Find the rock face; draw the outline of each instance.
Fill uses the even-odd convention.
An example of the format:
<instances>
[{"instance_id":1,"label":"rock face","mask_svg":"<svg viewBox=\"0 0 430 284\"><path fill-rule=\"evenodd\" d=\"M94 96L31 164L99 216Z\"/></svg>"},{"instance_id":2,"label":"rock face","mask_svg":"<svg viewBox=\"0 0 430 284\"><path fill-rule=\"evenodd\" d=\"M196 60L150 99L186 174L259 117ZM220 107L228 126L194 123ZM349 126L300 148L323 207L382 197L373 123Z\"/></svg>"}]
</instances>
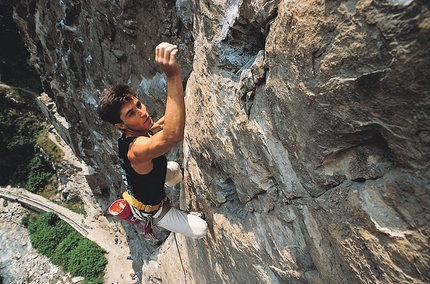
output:
<instances>
[{"instance_id":1,"label":"rock face","mask_svg":"<svg viewBox=\"0 0 430 284\"><path fill-rule=\"evenodd\" d=\"M116 149L118 132L98 118L95 110L102 90L114 82L128 82L135 88L156 119L163 115L165 80L154 62L154 48L161 40L179 44L179 56L187 98L187 123L184 144L171 153L171 158L180 159L185 169L185 177L179 203L182 208L203 210L211 229L206 239L195 241L178 236L168 238L156 258L140 256L141 262L135 270L144 283L312 283L429 283L430 159L430 6L425 0L271 1L244 0L240 1L131 1L91 1L87 0L41 1L23 0L14 6L14 18L21 30L31 55L31 61L40 73L45 91L53 103L47 105L47 114L62 137L91 169L86 179L104 209L122 192ZM141 247L135 243L133 254L140 255Z\"/></svg>"}]
</instances>

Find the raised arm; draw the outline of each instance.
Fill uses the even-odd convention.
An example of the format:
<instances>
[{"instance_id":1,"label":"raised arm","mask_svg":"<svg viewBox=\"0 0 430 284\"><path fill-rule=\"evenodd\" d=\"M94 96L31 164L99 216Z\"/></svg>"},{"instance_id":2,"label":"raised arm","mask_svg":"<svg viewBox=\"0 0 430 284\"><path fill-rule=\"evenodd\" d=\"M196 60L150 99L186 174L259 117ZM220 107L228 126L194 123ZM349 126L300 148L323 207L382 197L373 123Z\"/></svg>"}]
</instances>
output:
<instances>
[{"instance_id":1,"label":"raised arm","mask_svg":"<svg viewBox=\"0 0 430 284\"><path fill-rule=\"evenodd\" d=\"M167 89L166 108L164 118L163 134L167 140L171 140L175 144L183 140L185 124L185 109L184 96L182 84L181 70L176 60L176 55L178 51L177 46L166 43L163 43L156 47L156 61L167 76Z\"/></svg>"},{"instance_id":2,"label":"raised arm","mask_svg":"<svg viewBox=\"0 0 430 284\"><path fill-rule=\"evenodd\" d=\"M166 75L167 81L167 89L166 106L164 118L164 123L162 129L152 136L149 137L143 136L138 137L130 146L129 157L134 167L141 163L144 169L147 167L142 164L146 164L154 158L164 154L179 142L183 140L185 124L185 108L184 97L181 74L181 70L176 60L176 55L178 51L177 46L167 43L161 43L156 48L156 53L155 60ZM145 172L144 170L139 172Z\"/></svg>"}]
</instances>

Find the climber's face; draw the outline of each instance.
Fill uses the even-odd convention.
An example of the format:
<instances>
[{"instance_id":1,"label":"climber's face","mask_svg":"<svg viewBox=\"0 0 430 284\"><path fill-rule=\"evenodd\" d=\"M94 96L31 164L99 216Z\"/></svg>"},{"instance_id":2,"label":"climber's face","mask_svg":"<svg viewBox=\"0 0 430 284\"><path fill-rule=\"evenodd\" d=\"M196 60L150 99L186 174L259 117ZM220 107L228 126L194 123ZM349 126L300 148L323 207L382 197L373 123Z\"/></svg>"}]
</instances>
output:
<instances>
[{"instance_id":1,"label":"climber's face","mask_svg":"<svg viewBox=\"0 0 430 284\"><path fill-rule=\"evenodd\" d=\"M126 131L131 131L142 134L143 131L146 136L147 131L153 126L153 121L148 113L146 108L138 99L134 97L133 99L125 103L122 107L120 113L120 118L123 123L118 123L114 125L120 129Z\"/></svg>"}]
</instances>

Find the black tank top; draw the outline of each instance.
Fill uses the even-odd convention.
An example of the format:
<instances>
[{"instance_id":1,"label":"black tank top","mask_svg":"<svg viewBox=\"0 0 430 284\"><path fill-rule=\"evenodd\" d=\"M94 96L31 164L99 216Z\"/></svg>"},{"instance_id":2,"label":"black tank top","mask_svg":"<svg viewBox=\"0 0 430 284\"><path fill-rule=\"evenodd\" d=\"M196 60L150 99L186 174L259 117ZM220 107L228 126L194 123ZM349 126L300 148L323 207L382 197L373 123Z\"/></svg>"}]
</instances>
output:
<instances>
[{"instance_id":1,"label":"black tank top","mask_svg":"<svg viewBox=\"0 0 430 284\"><path fill-rule=\"evenodd\" d=\"M130 143L137 137L127 137L126 139L125 134L118 140L119 152L119 156L122 169L122 178L128 192L141 202L147 205L155 205L160 203L165 196L164 186L167 169L167 160L164 154L152 160L153 162L153 170L147 174L142 175L134 171L128 158L127 155Z\"/></svg>"}]
</instances>

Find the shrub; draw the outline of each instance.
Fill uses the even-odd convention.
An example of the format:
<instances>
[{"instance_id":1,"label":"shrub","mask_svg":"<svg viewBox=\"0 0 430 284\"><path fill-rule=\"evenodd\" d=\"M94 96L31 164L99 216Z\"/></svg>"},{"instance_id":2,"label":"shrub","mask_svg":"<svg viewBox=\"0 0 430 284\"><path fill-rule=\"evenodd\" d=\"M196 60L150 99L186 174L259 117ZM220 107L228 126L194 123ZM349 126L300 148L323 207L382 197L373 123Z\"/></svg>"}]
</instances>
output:
<instances>
[{"instance_id":1,"label":"shrub","mask_svg":"<svg viewBox=\"0 0 430 284\"><path fill-rule=\"evenodd\" d=\"M52 258L52 262L57 265L62 266L65 270L69 270L69 260L70 256L69 255L72 250L77 247L79 243L82 239L82 237L78 232L74 231L72 231L58 246L53 257Z\"/></svg>"},{"instance_id":2,"label":"shrub","mask_svg":"<svg viewBox=\"0 0 430 284\"><path fill-rule=\"evenodd\" d=\"M68 269L72 275L81 275L85 277L89 282L87 283L95 283L95 279L102 275L105 267L107 263L107 261L103 254L104 252L99 246L92 242L86 239L84 239L79 242L78 246L71 251L69 260L68 265Z\"/></svg>"},{"instance_id":3,"label":"shrub","mask_svg":"<svg viewBox=\"0 0 430 284\"><path fill-rule=\"evenodd\" d=\"M28 228L28 225L30 221L30 215L28 214L24 216L21 220L21 225L27 228Z\"/></svg>"},{"instance_id":4,"label":"shrub","mask_svg":"<svg viewBox=\"0 0 430 284\"><path fill-rule=\"evenodd\" d=\"M39 216L35 223L30 223L28 228L31 234L30 238L33 246L41 253L49 257L53 256L56 249L58 245L62 240L66 238L69 233L74 229L65 222L60 219L55 213L47 213Z\"/></svg>"},{"instance_id":5,"label":"shrub","mask_svg":"<svg viewBox=\"0 0 430 284\"><path fill-rule=\"evenodd\" d=\"M29 218L28 228L30 232L30 236L33 247L41 253L49 257L54 264L61 266L75 276L83 276L85 279L84 283L99 284L103 284L103 275L107 260L104 255L105 251L93 242L87 239L74 230L72 227L62 220L55 213L46 213L40 216L35 220Z\"/></svg>"},{"instance_id":6,"label":"shrub","mask_svg":"<svg viewBox=\"0 0 430 284\"><path fill-rule=\"evenodd\" d=\"M45 186L49 184L55 173L49 164L45 161L38 155L35 155L28 165L29 173L28 178L26 184L26 189L34 193L43 190Z\"/></svg>"}]
</instances>

